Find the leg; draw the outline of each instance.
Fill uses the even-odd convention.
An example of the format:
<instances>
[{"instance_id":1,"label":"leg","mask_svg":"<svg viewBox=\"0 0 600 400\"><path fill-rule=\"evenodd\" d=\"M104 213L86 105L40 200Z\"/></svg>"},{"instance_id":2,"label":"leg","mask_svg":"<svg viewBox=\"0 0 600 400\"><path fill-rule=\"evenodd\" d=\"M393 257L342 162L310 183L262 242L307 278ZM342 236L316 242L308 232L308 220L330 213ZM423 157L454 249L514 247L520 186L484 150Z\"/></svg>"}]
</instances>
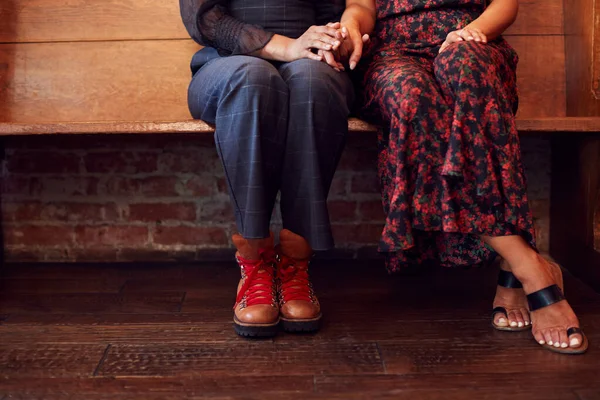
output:
<instances>
[{"instance_id":1,"label":"leg","mask_svg":"<svg viewBox=\"0 0 600 400\"><path fill-rule=\"evenodd\" d=\"M324 63L304 59L282 65L279 70L289 89L290 95L288 133L282 170L281 199L281 208L284 228L296 233L307 239L314 250L326 250L332 248L333 244L326 201L330 187L347 135L349 110L354 98L352 84L347 74L337 72Z\"/></svg>"},{"instance_id":2,"label":"leg","mask_svg":"<svg viewBox=\"0 0 600 400\"><path fill-rule=\"evenodd\" d=\"M216 58L204 65L195 75L190 86L188 101L193 117L216 124L215 139L218 153L224 166L226 178L235 212L237 227L242 236L247 239L269 238L269 224L275 199L279 186L279 178L286 138L288 109L288 89L275 67L266 61L253 57L235 56L226 58Z\"/></svg>"},{"instance_id":3,"label":"leg","mask_svg":"<svg viewBox=\"0 0 600 400\"><path fill-rule=\"evenodd\" d=\"M273 240L269 232L270 219L279 183L279 174L287 130L288 92L287 87L278 72L270 63L254 57L236 56L225 58L214 58L203 66L195 75L189 89L189 105L193 116L216 125L215 138L218 153L223 164L240 235L234 235L233 241L237 249L236 258L241 269L242 277L238 285L236 303L234 309L234 329L241 336L273 336L278 332L279 310L274 293L274 257Z\"/></svg>"}]
</instances>

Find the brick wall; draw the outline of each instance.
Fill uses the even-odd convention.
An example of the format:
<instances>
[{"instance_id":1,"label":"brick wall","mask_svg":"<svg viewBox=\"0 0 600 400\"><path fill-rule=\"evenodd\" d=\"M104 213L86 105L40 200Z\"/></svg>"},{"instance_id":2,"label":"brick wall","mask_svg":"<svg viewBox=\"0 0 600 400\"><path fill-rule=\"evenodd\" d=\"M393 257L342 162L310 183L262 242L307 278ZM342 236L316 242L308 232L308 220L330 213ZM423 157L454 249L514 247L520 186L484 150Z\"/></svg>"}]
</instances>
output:
<instances>
[{"instance_id":1,"label":"brick wall","mask_svg":"<svg viewBox=\"0 0 600 400\"><path fill-rule=\"evenodd\" d=\"M3 167L2 210L6 256L9 261L136 261L219 259L230 257L230 236L235 231L221 167L210 138L173 136L106 136L98 137L67 136L63 137L5 138L6 156ZM382 227L382 213L377 190L373 138L355 135L350 140L333 184L330 199L333 228L338 247L334 254L342 257L371 256ZM530 184L530 194L539 229L540 248L546 251L548 246L549 178L549 144L543 138L525 138L523 148ZM281 218L275 212L274 222Z\"/></svg>"}]
</instances>

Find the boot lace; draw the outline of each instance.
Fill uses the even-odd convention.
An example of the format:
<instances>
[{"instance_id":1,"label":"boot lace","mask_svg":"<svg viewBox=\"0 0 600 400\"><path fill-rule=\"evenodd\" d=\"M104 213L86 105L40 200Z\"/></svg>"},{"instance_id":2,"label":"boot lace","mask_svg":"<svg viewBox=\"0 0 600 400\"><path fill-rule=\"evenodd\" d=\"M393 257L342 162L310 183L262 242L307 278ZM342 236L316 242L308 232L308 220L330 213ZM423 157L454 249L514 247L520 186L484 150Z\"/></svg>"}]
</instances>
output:
<instances>
[{"instance_id":1,"label":"boot lace","mask_svg":"<svg viewBox=\"0 0 600 400\"><path fill-rule=\"evenodd\" d=\"M284 303L294 300L299 300L313 302L313 294L308 272L309 260L296 260L279 254L278 261L277 277L280 283L280 300Z\"/></svg>"},{"instance_id":2,"label":"boot lace","mask_svg":"<svg viewBox=\"0 0 600 400\"><path fill-rule=\"evenodd\" d=\"M242 274L244 282L238 293L234 309L241 303L244 302L244 307L256 305L270 305L274 304L274 271L273 267L274 259L274 251L264 250L259 250L259 260L247 260L237 256L238 262L242 270Z\"/></svg>"}]
</instances>

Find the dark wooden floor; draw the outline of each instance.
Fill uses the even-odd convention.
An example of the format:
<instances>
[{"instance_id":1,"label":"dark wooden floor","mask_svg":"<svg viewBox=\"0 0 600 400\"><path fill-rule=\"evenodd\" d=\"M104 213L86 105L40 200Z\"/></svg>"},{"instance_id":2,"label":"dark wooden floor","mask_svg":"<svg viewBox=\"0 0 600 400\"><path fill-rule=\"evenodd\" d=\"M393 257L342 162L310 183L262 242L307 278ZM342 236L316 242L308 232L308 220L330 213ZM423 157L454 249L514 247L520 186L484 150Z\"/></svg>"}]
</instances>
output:
<instances>
[{"instance_id":1,"label":"dark wooden floor","mask_svg":"<svg viewBox=\"0 0 600 400\"><path fill-rule=\"evenodd\" d=\"M556 355L538 347L528 332L513 334L491 330L488 315L494 288L495 270L441 270L418 276L388 277L379 263L319 263L312 270L326 318L322 332L314 337L282 334L273 340L249 341L234 336L230 321L238 273L233 265L165 265L131 266L107 265L10 266L3 271L0 300L0 400L13 399L204 399L440 399L581 400L600 399L600 360L597 349L600 344L600 296L574 278L567 277L566 292L581 319L593 346L587 355L572 357Z\"/></svg>"}]
</instances>

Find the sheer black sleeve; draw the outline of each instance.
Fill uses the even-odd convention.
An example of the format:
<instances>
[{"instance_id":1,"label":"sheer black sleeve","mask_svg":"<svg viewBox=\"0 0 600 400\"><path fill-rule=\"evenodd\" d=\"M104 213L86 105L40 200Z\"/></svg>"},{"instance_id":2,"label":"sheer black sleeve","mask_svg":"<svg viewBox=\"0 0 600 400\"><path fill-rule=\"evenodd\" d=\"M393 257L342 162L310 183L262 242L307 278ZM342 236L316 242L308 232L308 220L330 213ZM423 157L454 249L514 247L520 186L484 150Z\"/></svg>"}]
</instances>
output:
<instances>
[{"instance_id":1,"label":"sheer black sleeve","mask_svg":"<svg viewBox=\"0 0 600 400\"><path fill-rule=\"evenodd\" d=\"M317 25L325 25L330 22L339 22L343 13L345 9L345 0L319 0L315 2L316 17L317 19Z\"/></svg>"},{"instance_id":2,"label":"sheer black sleeve","mask_svg":"<svg viewBox=\"0 0 600 400\"><path fill-rule=\"evenodd\" d=\"M180 0L180 11L185 27L192 38L201 45L216 48L221 56L249 54L261 49L271 40L273 33L267 32L258 26L245 23L234 18L227 13L227 0Z\"/></svg>"}]
</instances>

